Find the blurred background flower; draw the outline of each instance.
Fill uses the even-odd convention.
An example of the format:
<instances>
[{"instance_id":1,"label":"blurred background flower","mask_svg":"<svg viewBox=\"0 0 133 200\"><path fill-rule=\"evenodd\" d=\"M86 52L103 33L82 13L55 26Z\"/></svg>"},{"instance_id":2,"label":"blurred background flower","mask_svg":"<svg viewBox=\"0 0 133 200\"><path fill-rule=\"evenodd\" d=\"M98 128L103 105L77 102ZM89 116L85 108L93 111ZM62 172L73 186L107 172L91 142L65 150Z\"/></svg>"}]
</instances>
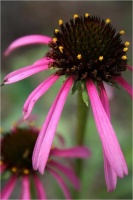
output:
<instances>
[{"instance_id":1,"label":"blurred background flower","mask_svg":"<svg viewBox=\"0 0 133 200\"><path fill-rule=\"evenodd\" d=\"M32 165L32 157L33 149L39 133L40 129L33 125L33 121L29 120L27 126L22 127L21 125L25 122L21 119L13 126L11 130L2 134L1 143L1 152L0 169L3 178L9 175L9 177L5 178L6 182L2 188L0 196L1 196L1 199L9 199L10 197L14 199L18 197L13 195L12 194L15 189L16 184L20 183L21 190L19 195L21 200L23 199L26 200L35 198L38 199L49 199L46 194L45 190L45 186L41 183L41 178L44 179L44 176L39 175L38 171L33 170ZM64 148L65 144L64 138L57 132L57 137L58 145L54 144L51 149L46 165L45 175L46 177L46 172L50 173L55 179L63 192L66 199L72 199L71 194L69 189L67 185L64 180L66 175L71 184L76 190L80 190L80 182L74 171L74 164L71 159L68 160L67 158L87 158L90 156L90 152L88 148L79 146L75 147L68 148ZM58 194L54 194L54 198L57 197ZM45 158L45 151L43 156ZM48 184L52 186L50 182ZM63 163L61 161L62 159ZM2 183L3 186L3 180Z\"/></svg>"},{"instance_id":2,"label":"blurred background flower","mask_svg":"<svg viewBox=\"0 0 133 200\"><path fill-rule=\"evenodd\" d=\"M58 20L61 18L64 22L69 20L75 13L82 15L87 12L93 15L95 15L103 19L110 18L113 25L118 30L124 29L126 33L123 37L123 41L128 41L132 44L132 31L131 27L132 17L132 2L130 1L125 2L121 1L100 1L88 2L74 1L70 2L65 1L49 2L38 1L12 2L6 1L2 3L2 37L1 46L2 53L12 41L24 35L37 34L44 34L52 37L54 29L58 27ZM132 126L131 101L128 95L125 95L125 91L120 89L118 90L114 90L114 95L110 102L112 119L111 120L115 130L124 154L129 168L129 175L122 180L119 179L116 190L112 193L108 193L105 184L103 172L103 164L101 146L97 134L93 134L97 131L95 125L91 112L89 115L85 139L85 145L90 146L93 155L84 167L79 198L94 199L122 199L120 198L130 199L132 195L132 163L131 138ZM42 80L48 76L48 72L44 72L12 85L5 86L2 89L2 127L8 129L13 121L21 116L21 111L25 100L30 93L40 82ZM31 63L40 58L48 51L47 47L38 45L35 49L31 46L22 48L13 53L7 58L2 57L2 77L4 77L7 73ZM67 103L58 126L58 131L62 132L67 142L67 146L75 145L75 131L76 122L75 115L77 102L76 101L76 95L74 95L70 98L68 98ZM41 126L44 118L46 115L61 84L62 80L54 85L52 91L48 91L46 95L39 100L34 109L33 112L39 115L38 125ZM128 55L128 64L132 65L132 57L131 59L132 50L130 45L127 55ZM131 84L131 74L127 72L124 76ZM61 192L55 186L54 190L58 193ZM49 194L51 194L51 189L47 184ZM61 193L59 197L63 198ZM16 101L17 103L17 109L16 106Z\"/></svg>"}]
</instances>

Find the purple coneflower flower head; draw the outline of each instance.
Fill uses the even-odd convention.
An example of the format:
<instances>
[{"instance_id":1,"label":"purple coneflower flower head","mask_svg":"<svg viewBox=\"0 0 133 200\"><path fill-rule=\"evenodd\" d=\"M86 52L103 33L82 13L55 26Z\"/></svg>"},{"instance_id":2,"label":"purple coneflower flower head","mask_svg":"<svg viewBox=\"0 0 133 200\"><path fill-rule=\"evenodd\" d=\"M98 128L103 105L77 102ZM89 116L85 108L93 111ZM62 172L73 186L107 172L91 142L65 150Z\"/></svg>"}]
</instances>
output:
<instances>
[{"instance_id":1,"label":"purple coneflower flower head","mask_svg":"<svg viewBox=\"0 0 133 200\"><path fill-rule=\"evenodd\" d=\"M43 185L41 180L42 178L38 172L33 169L32 164L32 155L33 149L39 133L39 129L35 127L29 123L27 127L18 126L22 123L21 119L15 126L13 126L12 130L6 133L3 133L3 136L1 140L1 153L0 170L2 174L3 174L9 171L10 175L9 179L2 189L1 194L1 199L9 199L11 196L17 182L20 181L21 183L21 191L19 199L32 199L32 193L30 189L31 187L31 179L36 189L34 192L36 195L36 199L47 199L45 189ZM71 199L71 195L67 185L62 175L67 177L67 178L75 189L78 190L80 189L80 183L73 169L73 167L70 163L70 159L68 161L67 158L87 158L91 154L87 147L75 147L67 149L62 148L58 148L54 147L52 147L49 155L45 170L51 174L56 180L58 184L61 188L63 192L66 199ZM58 133L57 138L60 144L63 139ZM62 157L66 159L65 166L60 162ZM44 158L45 156L45 150L44 152ZM66 162L69 161L69 163Z\"/></svg>"},{"instance_id":2,"label":"purple coneflower flower head","mask_svg":"<svg viewBox=\"0 0 133 200\"><path fill-rule=\"evenodd\" d=\"M65 76L66 78L57 96L52 105L40 132L33 154L33 167L43 173L48 158L52 143L63 107L69 92L72 89L73 94L77 89L79 85L82 89L81 93L86 90L89 97L97 127L103 149L105 168L105 177L107 186L109 191L113 191L116 185L117 176L121 178L128 174L127 166L121 149L110 121L110 112L105 88L103 83L105 83L112 87L119 85L122 87L132 96L132 88L123 77L123 73L127 70L132 70L132 68L127 65L127 56L128 46L131 44L127 41L123 42L121 37L126 32L123 30L117 31L111 24L111 19L101 20L99 17L91 16L87 13L82 17L79 17L76 13L73 17L75 18L64 24L60 18L59 23L60 29L55 29L53 39L47 36L35 35L26 36L18 39L9 46L5 53L7 55L17 48L21 46L32 44L48 44L50 49L46 56L38 60L32 64L9 74L5 77L3 84L9 84L25 78L43 70L54 69L56 72L44 81L30 94L23 107L24 118L27 118L31 112L36 101L62 76ZM45 159L43 156L44 150L45 148ZM41 157L43 157L43 162L41 162Z\"/></svg>"}]
</instances>

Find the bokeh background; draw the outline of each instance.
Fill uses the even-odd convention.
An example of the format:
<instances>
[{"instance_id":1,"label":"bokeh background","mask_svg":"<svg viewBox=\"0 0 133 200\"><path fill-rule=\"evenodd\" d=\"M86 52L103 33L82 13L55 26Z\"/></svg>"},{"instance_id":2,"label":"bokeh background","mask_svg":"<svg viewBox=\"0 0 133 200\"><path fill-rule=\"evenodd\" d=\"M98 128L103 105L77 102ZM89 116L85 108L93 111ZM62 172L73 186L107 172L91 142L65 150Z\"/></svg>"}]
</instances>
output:
<instances>
[{"instance_id":1,"label":"bokeh background","mask_svg":"<svg viewBox=\"0 0 133 200\"><path fill-rule=\"evenodd\" d=\"M48 35L52 37L54 29L58 27L58 20L61 19L65 22L72 18L75 13L82 15L87 12L104 19L109 18L118 31L124 29L126 33L123 37L123 41L129 41L132 45L132 1L2 1L1 4L2 8L1 35L1 48L2 56L1 60L2 64L2 80L6 74L14 70L30 64L45 55L48 49L48 46L37 45L33 45L29 47L24 47L15 51L8 57L3 57L3 52L12 41L21 36L33 34L41 34ZM132 114L131 99L125 91L121 89L115 89L113 93L113 97L110 101L111 113L111 120L123 151L129 168L129 175L123 179L118 181L116 190L112 193L108 193L106 187L104 179L103 161L101 145L95 125L91 110L90 108L84 143L91 149L92 153L91 158L85 161L81 180L81 190L78 197L80 199L132 199L132 135ZM17 119L21 117L22 113L22 109L24 102L32 90L51 73L49 72L43 72L11 85L7 85L2 88L2 104L1 109L2 126L3 130L8 130ZM66 140L66 147L71 146L75 144L76 116L76 108L77 104L76 95L72 95L70 94L65 105L58 127L58 131L63 134ZM37 126L41 126L56 95L61 85L61 81L58 81L36 104L32 113L37 114L38 118L36 122ZM46 173L43 178L44 183L47 193L49 199L55 198L59 199L63 199L64 197L58 185ZM132 52L131 45L128 52L128 64L132 65ZM132 77L130 72L125 72L124 76L131 84ZM19 198L15 193L12 199Z\"/></svg>"}]
</instances>

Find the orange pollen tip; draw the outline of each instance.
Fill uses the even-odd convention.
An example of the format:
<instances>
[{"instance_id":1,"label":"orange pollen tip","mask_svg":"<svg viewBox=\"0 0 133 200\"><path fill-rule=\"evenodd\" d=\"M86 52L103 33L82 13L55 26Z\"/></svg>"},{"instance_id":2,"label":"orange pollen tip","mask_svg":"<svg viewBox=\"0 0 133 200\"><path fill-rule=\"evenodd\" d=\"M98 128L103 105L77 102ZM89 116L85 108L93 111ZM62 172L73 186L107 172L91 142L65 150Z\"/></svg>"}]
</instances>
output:
<instances>
[{"instance_id":1,"label":"orange pollen tip","mask_svg":"<svg viewBox=\"0 0 133 200\"><path fill-rule=\"evenodd\" d=\"M63 20L60 19L59 21L59 25L62 25L63 24Z\"/></svg>"},{"instance_id":2,"label":"orange pollen tip","mask_svg":"<svg viewBox=\"0 0 133 200\"><path fill-rule=\"evenodd\" d=\"M57 38L53 38L52 40L55 44L57 42Z\"/></svg>"},{"instance_id":3,"label":"orange pollen tip","mask_svg":"<svg viewBox=\"0 0 133 200\"><path fill-rule=\"evenodd\" d=\"M11 170L13 172L17 172L17 168L16 167L12 167Z\"/></svg>"},{"instance_id":4,"label":"orange pollen tip","mask_svg":"<svg viewBox=\"0 0 133 200\"><path fill-rule=\"evenodd\" d=\"M24 169L23 172L25 174L29 174L29 170L28 169Z\"/></svg>"},{"instance_id":5,"label":"orange pollen tip","mask_svg":"<svg viewBox=\"0 0 133 200\"><path fill-rule=\"evenodd\" d=\"M60 31L57 29L55 29L55 33L58 33Z\"/></svg>"},{"instance_id":6,"label":"orange pollen tip","mask_svg":"<svg viewBox=\"0 0 133 200\"><path fill-rule=\"evenodd\" d=\"M111 21L109 18L105 20L106 24L110 23Z\"/></svg>"},{"instance_id":7,"label":"orange pollen tip","mask_svg":"<svg viewBox=\"0 0 133 200\"><path fill-rule=\"evenodd\" d=\"M128 48L126 47L122 50L125 52L129 51L128 50Z\"/></svg>"},{"instance_id":8,"label":"orange pollen tip","mask_svg":"<svg viewBox=\"0 0 133 200\"><path fill-rule=\"evenodd\" d=\"M81 54L78 54L77 57L79 60L83 57L82 56Z\"/></svg>"},{"instance_id":9,"label":"orange pollen tip","mask_svg":"<svg viewBox=\"0 0 133 200\"><path fill-rule=\"evenodd\" d=\"M125 32L126 31L122 30L119 32L121 35L125 34Z\"/></svg>"},{"instance_id":10,"label":"orange pollen tip","mask_svg":"<svg viewBox=\"0 0 133 200\"><path fill-rule=\"evenodd\" d=\"M125 46L129 46L130 44L130 42L126 41L125 44Z\"/></svg>"},{"instance_id":11,"label":"orange pollen tip","mask_svg":"<svg viewBox=\"0 0 133 200\"><path fill-rule=\"evenodd\" d=\"M74 16L74 20L75 19L79 17L78 14L74 14L73 18Z\"/></svg>"},{"instance_id":12,"label":"orange pollen tip","mask_svg":"<svg viewBox=\"0 0 133 200\"><path fill-rule=\"evenodd\" d=\"M59 49L62 54L63 52L63 47L61 46L59 46Z\"/></svg>"},{"instance_id":13,"label":"orange pollen tip","mask_svg":"<svg viewBox=\"0 0 133 200\"><path fill-rule=\"evenodd\" d=\"M103 60L103 56L99 56L99 60L102 61Z\"/></svg>"},{"instance_id":14,"label":"orange pollen tip","mask_svg":"<svg viewBox=\"0 0 133 200\"><path fill-rule=\"evenodd\" d=\"M125 55L121 57L123 58L121 59L126 60L127 58L127 56Z\"/></svg>"},{"instance_id":15,"label":"orange pollen tip","mask_svg":"<svg viewBox=\"0 0 133 200\"><path fill-rule=\"evenodd\" d=\"M86 18L90 16L90 14L89 13L85 13L85 16Z\"/></svg>"}]
</instances>

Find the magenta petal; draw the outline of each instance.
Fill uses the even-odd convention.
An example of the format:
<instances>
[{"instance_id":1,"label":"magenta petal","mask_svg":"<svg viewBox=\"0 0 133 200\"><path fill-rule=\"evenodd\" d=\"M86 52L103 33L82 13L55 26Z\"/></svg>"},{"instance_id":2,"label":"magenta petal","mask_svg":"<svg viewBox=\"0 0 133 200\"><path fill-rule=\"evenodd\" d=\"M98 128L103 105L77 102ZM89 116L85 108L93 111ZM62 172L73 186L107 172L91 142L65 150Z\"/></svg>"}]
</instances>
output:
<instances>
[{"instance_id":1,"label":"magenta petal","mask_svg":"<svg viewBox=\"0 0 133 200\"><path fill-rule=\"evenodd\" d=\"M53 148L50 153L51 157L52 155L56 156L61 157L78 158L88 158L90 155L91 154L89 149L86 147L71 147L73 148L63 149Z\"/></svg>"},{"instance_id":2,"label":"magenta petal","mask_svg":"<svg viewBox=\"0 0 133 200\"><path fill-rule=\"evenodd\" d=\"M117 180L117 176L109 162L104 151L104 150L103 148L104 162L104 167L105 179L108 190L110 192L114 190L116 186ZM98 86L100 90L100 96L101 102L110 120L110 111L108 99L103 83L100 83Z\"/></svg>"},{"instance_id":3,"label":"magenta petal","mask_svg":"<svg viewBox=\"0 0 133 200\"><path fill-rule=\"evenodd\" d=\"M103 83L102 83L98 84L98 85L100 92L100 99L102 104L104 108L106 113L107 113L107 115L109 118L110 120L110 110L109 103L106 91L104 87Z\"/></svg>"},{"instance_id":4,"label":"magenta petal","mask_svg":"<svg viewBox=\"0 0 133 200\"><path fill-rule=\"evenodd\" d=\"M43 173L49 154L53 140L54 136L58 123L60 117L68 94L73 82L72 78L68 78L64 83L61 88L54 102L51 107L46 119L44 123L36 143L35 146L33 153L33 168L36 169L38 168L41 174L42 173Z\"/></svg>"},{"instance_id":5,"label":"magenta petal","mask_svg":"<svg viewBox=\"0 0 133 200\"><path fill-rule=\"evenodd\" d=\"M71 196L67 186L64 181L58 173L54 170L50 168L48 168L49 171L57 181L60 186L61 187L64 194L67 200L70 200L71 198Z\"/></svg>"},{"instance_id":6,"label":"magenta petal","mask_svg":"<svg viewBox=\"0 0 133 200\"><path fill-rule=\"evenodd\" d=\"M30 182L29 177L30 176L26 175L22 177L22 187L20 199L22 200L26 200L24 199L28 200L31 199L30 194Z\"/></svg>"},{"instance_id":7,"label":"magenta petal","mask_svg":"<svg viewBox=\"0 0 133 200\"><path fill-rule=\"evenodd\" d=\"M24 67L20 69L14 71L8 74L4 79L4 84L9 84L19 81L32 75L44 70L47 70L48 68L49 61L47 59L41 66L39 62L39 64L35 64Z\"/></svg>"},{"instance_id":8,"label":"magenta petal","mask_svg":"<svg viewBox=\"0 0 133 200\"><path fill-rule=\"evenodd\" d=\"M43 57L43 58L37 60L32 64L37 65L46 65L44 64L49 63L53 62L53 59L48 59L47 57Z\"/></svg>"},{"instance_id":9,"label":"magenta petal","mask_svg":"<svg viewBox=\"0 0 133 200\"><path fill-rule=\"evenodd\" d=\"M79 190L80 188L80 183L73 170L65 166L64 166L61 164L55 161L51 160L48 165L48 166L53 167L54 167L65 175L72 183L75 188L75 189Z\"/></svg>"},{"instance_id":10,"label":"magenta petal","mask_svg":"<svg viewBox=\"0 0 133 200\"><path fill-rule=\"evenodd\" d=\"M128 171L126 163L124 157L117 139L115 133L107 116L99 98L95 85L92 80L90 80L87 82L87 86L88 94L89 95L94 117L98 131L102 144L103 148L107 158L111 165L114 170L119 177L122 178L123 176L128 174Z\"/></svg>"},{"instance_id":11,"label":"magenta petal","mask_svg":"<svg viewBox=\"0 0 133 200\"><path fill-rule=\"evenodd\" d=\"M2 190L1 195L1 199L5 200L3 199L9 199L10 196L15 186L17 179L18 178L14 175L15 176L12 176L6 184L5 186Z\"/></svg>"},{"instance_id":12,"label":"magenta petal","mask_svg":"<svg viewBox=\"0 0 133 200\"><path fill-rule=\"evenodd\" d=\"M46 200L46 194L44 188L44 187L41 182L39 178L35 173L33 176L33 177L36 189L38 199L41 199Z\"/></svg>"},{"instance_id":13,"label":"magenta petal","mask_svg":"<svg viewBox=\"0 0 133 200\"><path fill-rule=\"evenodd\" d=\"M105 179L108 190L108 192L112 192L116 187L117 181L117 176L115 172L111 166L104 152L103 151L104 157L104 167Z\"/></svg>"},{"instance_id":14,"label":"magenta petal","mask_svg":"<svg viewBox=\"0 0 133 200\"><path fill-rule=\"evenodd\" d=\"M133 67L128 65L127 64L126 68L131 71L133 71Z\"/></svg>"},{"instance_id":15,"label":"magenta petal","mask_svg":"<svg viewBox=\"0 0 133 200\"><path fill-rule=\"evenodd\" d=\"M114 80L124 88L133 99L133 89L132 88L126 80L122 77L114 77Z\"/></svg>"},{"instance_id":16,"label":"magenta petal","mask_svg":"<svg viewBox=\"0 0 133 200\"><path fill-rule=\"evenodd\" d=\"M5 56L9 55L12 51L22 46L33 44L48 44L52 39L51 37L40 35L28 35L30 36L26 36L16 39L18 40L13 41L6 50L4 54Z\"/></svg>"},{"instance_id":17,"label":"magenta petal","mask_svg":"<svg viewBox=\"0 0 133 200\"><path fill-rule=\"evenodd\" d=\"M32 110L34 106L34 105L39 98L53 85L55 81L59 79L59 76L53 75L51 76L42 83L30 94L25 103L23 109L24 115L24 119L26 119L28 117Z\"/></svg>"}]
</instances>

